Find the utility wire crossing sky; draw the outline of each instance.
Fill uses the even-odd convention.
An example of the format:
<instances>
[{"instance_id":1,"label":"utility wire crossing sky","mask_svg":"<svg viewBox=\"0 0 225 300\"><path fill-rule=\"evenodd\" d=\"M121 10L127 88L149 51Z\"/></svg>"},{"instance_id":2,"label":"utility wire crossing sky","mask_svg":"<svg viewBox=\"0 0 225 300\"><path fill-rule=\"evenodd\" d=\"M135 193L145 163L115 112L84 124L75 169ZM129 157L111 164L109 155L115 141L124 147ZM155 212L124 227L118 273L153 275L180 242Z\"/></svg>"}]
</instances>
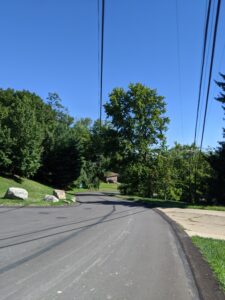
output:
<instances>
[{"instance_id":1,"label":"utility wire crossing sky","mask_svg":"<svg viewBox=\"0 0 225 300\"><path fill-rule=\"evenodd\" d=\"M194 137L202 57L205 23L207 13L208 1L164 0L153 1L145 0L135 0L113 1L105 0L104 54L103 91L102 97L103 105L108 99L108 95L114 87L122 87L126 89L130 82L140 82L152 88L156 88L159 94L164 96L167 103L167 114L171 120L167 134L168 142L171 147L175 141L182 143L192 143ZM101 0L69 0L63 1L45 0L1 0L0 5L0 32L2 40L0 60L0 88L26 89L35 92L45 100L49 92L57 92L72 115L77 118L84 117L99 118L99 41L99 16L101 16ZM222 140L223 112L220 104L213 99L220 93L213 80L219 80L219 72L225 73L225 1L221 1L220 13L213 66L203 147L216 146L218 141ZM203 76L201 102L199 108L199 124L196 138L199 145L205 105L207 81L210 64L212 38L218 0L212 1L205 61L205 70Z\"/></svg>"}]
</instances>

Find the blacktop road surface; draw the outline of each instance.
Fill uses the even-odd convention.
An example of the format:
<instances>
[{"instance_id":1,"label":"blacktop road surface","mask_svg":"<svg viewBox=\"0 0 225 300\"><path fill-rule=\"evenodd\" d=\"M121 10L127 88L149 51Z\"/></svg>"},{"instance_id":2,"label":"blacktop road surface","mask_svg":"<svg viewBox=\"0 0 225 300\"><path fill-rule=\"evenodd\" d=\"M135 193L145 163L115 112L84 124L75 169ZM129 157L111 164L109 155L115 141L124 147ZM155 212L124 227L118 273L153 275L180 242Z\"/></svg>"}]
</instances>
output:
<instances>
[{"instance_id":1,"label":"blacktop road surface","mask_svg":"<svg viewBox=\"0 0 225 300\"><path fill-rule=\"evenodd\" d=\"M182 300L199 299L198 292L191 272L185 256L169 224L155 211L128 201L120 200L103 194L89 193L77 196L78 203L72 207L28 208L0 208L0 299L25 300L50 300L54 299L77 300L100 300L105 299L126 300Z\"/></svg>"}]
</instances>

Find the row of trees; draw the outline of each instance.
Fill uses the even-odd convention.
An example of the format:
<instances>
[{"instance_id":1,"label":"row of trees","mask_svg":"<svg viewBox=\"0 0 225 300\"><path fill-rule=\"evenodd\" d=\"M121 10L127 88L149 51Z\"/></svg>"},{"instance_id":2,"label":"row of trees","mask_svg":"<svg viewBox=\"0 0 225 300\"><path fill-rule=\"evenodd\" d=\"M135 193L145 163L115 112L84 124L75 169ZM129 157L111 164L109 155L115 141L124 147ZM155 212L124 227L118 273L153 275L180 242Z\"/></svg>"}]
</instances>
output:
<instances>
[{"instance_id":1,"label":"row of trees","mask_svg":"<svg viewBox=\"0 0 225 300\"><path fill-rule=\"evenodd\" d=\"M67 188L73 185L91 188L99 186L99 182L103 177L105 171L111 170L120 173L121 193L132 194L193 202L204 201L225 203L225 163L225 148L222 142L216 151L201 152L193 145L184 145L176 144L170 149L166 144L166 132L169 120L166 114L166 104L163 97L158 95L157 91L139 83L137 84L130 84L127 90L119 88L114 89L109 96L109 100L105 105L105 112L108 119L101 126L98 120L94 122L87 118L75 121L61 104L61 100L57 94L49 94L46 101L28 91L0 90L0 172L5 175L30 177L53 186ZM222 92L217 100L225 104L225 97ZM217 83L225 92L225 85L222 81Z\"/></svg>"},{"instance_id":2,"label":"row of trees","mask_svg":"<svg viewBox=\"0 0 225 300\"><path fill-rule=\"evenodd\" d=\"M2 174L12 176L16 175L26 177L35 177L44 182L55 185L66 186L72 182L76 176L79 176L80 168L80 160L77 142L73 133L73 119L64 108L61 104L58 95L50 93L46 103L38 96L28 91L15 91L11 89L4 90L0 89L0 170Z\"/></svg>"}]
</instances>

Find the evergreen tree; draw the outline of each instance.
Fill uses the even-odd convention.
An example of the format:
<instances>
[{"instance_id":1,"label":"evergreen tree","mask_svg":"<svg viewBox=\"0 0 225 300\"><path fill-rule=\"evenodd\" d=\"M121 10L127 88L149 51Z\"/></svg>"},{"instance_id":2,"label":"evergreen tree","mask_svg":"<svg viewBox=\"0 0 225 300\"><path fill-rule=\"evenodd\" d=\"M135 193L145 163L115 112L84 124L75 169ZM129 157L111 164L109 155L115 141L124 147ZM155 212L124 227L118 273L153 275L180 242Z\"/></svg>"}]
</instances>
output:
<instances>
[{"instance_id":1,"label":"evergreen tree","mask_svg":"<svg viewBox=\"0 0 225 300\"><path fill-rule=\"evenodd\" d=\"M220 73L221 78L222 76L222 81L216 81L216 84L222 89L222 93L221 91L218 97L216 97L216 100L222 103L222 107L225 115L225 74ZM223 135L225 138L225 128L223 128Z\"/></svg>"}]
</instances>

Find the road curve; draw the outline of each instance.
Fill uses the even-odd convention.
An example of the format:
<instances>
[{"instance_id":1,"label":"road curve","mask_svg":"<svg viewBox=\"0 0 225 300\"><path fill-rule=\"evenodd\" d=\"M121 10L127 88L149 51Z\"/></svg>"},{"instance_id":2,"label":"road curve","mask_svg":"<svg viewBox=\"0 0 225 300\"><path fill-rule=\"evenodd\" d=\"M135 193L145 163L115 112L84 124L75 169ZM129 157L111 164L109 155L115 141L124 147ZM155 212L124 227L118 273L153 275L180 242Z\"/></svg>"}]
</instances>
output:
<instances>
[{"instance_id":1,"label":"road curve","mask_svg":"<svg viewBox=\"0 0 225 300\"><path fill-rule=\"evenodd\" d=\"M169 225L160 215L148 208L101 194L93 193L78 196L79 203L73 207L35 208L0 208L0 300L27 300L51 300L55 299L76 300L100 300L104 299L129 300L198 300L199 296L185 256Z\"/></svg>"}]
</instances>

